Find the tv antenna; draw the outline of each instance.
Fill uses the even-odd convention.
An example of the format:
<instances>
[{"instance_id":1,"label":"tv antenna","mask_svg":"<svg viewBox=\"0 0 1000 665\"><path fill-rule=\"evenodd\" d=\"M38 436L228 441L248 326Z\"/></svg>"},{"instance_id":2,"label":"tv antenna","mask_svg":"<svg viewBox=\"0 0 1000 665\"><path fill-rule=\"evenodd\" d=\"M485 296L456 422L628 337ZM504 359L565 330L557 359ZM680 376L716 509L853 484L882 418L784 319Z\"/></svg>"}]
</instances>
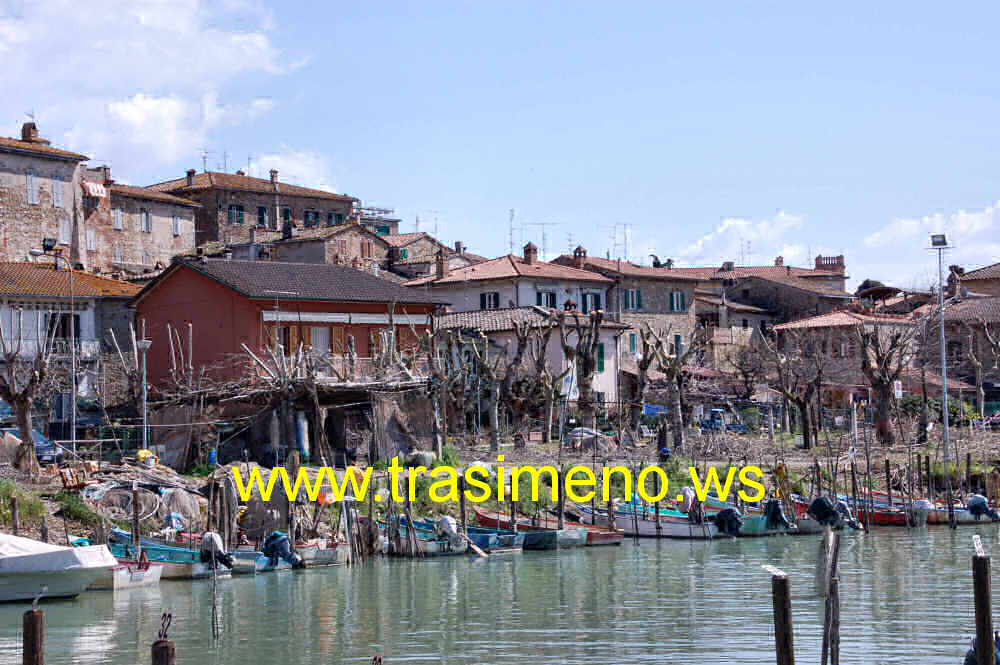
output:
<instances>
[{"instance_id":1,"label":"tv antenna","mask_svg":"<svg viewBox=\"0 0 1000 665\"><path fill-rule=\"evenodd\" d=\"M552 226L557 226L561 224L557 222L527 222L523 223L523 226L537 226L541 227L541 254L544 261L547 254L548 240L547 227Z\"/></svg>"},{"instance_id":2,"label":"tv antenna","mask_svg":"<svg viewBox=\"0 0 1000 665\"><path fill-rule=\"evenodd\" d=\"M205 148L201 148L201 157L203 164L203 172L207 172L207 161L209 156L215 153Z\"/></svg>"}]
</instances>

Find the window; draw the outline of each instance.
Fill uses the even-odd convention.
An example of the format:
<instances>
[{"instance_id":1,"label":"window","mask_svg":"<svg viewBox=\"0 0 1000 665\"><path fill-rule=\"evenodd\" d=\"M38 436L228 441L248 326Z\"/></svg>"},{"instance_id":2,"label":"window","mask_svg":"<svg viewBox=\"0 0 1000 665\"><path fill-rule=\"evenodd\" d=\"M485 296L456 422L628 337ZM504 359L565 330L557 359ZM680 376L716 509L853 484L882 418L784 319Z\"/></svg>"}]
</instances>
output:
<instances>
[{"instance_id":1,"label":"window","mask_svg":"<svg viewBox=\"0 0 1000 665\"><path fill-rule=\"evenodd\" d=\"M583 293L583 312L587 313L593 310L601 310L601 298L600 294L590 293Z\"/></svg>"},{"instance_id":2,"label":"window","mask_svg":"<svg viewBox=\"0 0 1000 665\"><path fill-rule=\"evenodd\" d=\"M408 258L408 249L403 248L405 249L400 249L399 254L401 260L404 260Z\"/></svg>"},{"instance_id":3,"label":"window","mask_svg":"<svg viewBox=\"0 0 1000 665\"><path fill-rule=\"evenodd\" d=\"M638 310L642 308L641 291L638 289L626 289L624 293L624 309L629 310Z\"/></svg>"},{"instance_id":4,"label":"window","mask_svg":"<svg viewBox=\"0 0 1000 665\"><path fill-rule=\"evenodd\" d=\"M335 226L343 224L343 214L335 212L328 212L327 219L327 226Z\"/></svg>"},{"instance_id":5,"label":"window","mask_svg":"<svg viewBox=\"0 0 1000 665\"><path fill-rule=\"evenodd\" d=\"M64 218L59 221L58 239L58 243L66 245L70 244L71 238L70 220Z\"/></svg>"},{"instance_id":6,"label":"window","mask_svg":"<svg viewBox=\"0 0 1000 665\"><path fill-rule=\"evenodd\" d=\"M499 309L500 305L500 292L485 292L480 294L480 310L486 310Z\"/></svg>"},{"instance_id":7,"label":"window","mask_svg":"<svg viewBox=\"0 0 1000 665\"><path fill-rule=\"evenodd\" d=\"M151 211L145 209L141 209L140 212L141 227L143 232L150 233L152 232L152 220Z\"/></svg>"},{"instance_id":8,"label":"window","mask_svg":"<svg viewBox=\"0 0 1000 665\"><path fill-rule=\"evenodd\" d=\"M119 245L115 245L113 252L113 261L119 263L123 262L123 256L122 247Z\"/></svg>"},{"instance_id":9,"label":"window","mask_svg":"<svg viewBox=\"0 0 1000 665\"><path fill-rule=\"evenodd\" d=\"M681 312L686 311L686 296L685 292L679 291L674 291L670 293L669 308L671 312Z\"/></svg>"},{"instance_id":10,"label":"window","mask_svg":"<svg viewBox=\"0 0 1000 665\"><path fill-rule=\"evenodd\" d=\"M674 354L679 355L683 352L682 343L682 337L679 333L674 335L673 350Z\"/></svg>"},{"instance_id":11,"label":"window","mask_svg":"<svg viewBox=\"0 0 1000 665\"><path fill-rule=\"evenodd\" d=\"M390 229L389 225L375 225L375 233L380 236L389 235Z\"/></svg>"},{"instance_id":12,"label":"window","mask_svg":"<svg viewBox=\"0 0 1000 665\"><path fill-rule=\"evenodd\" d=\"M71 319L68 312L50 312L46 314L48 334L55 339L67 340L71 337L70 323ZM76 339L80 339L80 315L74 313L72 317L73 326L73 335Z\"/></svg>"},{"instance_id":13,"label":"window","mask_svg":"<svg viewBox=\"0 0 1000 665\"><path fill-rule=\"evenodd\" d=\"M742 320L742 327L743 329L747 329L749 327L749 323L748 319L744 318Z\"/></svg>"},{"instance_id":14,"label":"window","mask_svg":"<svg viewBox=\"0 0 1000 665\"><path fill-rule=\"evenodd\" d=\"M304 213L304 226L308 228L320 225L319 224L319 212L312 210L306 210Z\"/></svg>"},{"instance_id":15,"label":"window","mask_svg":"<svg viewBox=\"0 0 1000 665\"><path fill-rule=\"evenodd\" d=\"M268 212L268 208L265 206L258 206L257 211L257 226L261 228L267 228Z\"/></svg>"},{"instance_id":16,"label":"window","mask_svg":"<svg viewBox=\"0 0 1000 665\"><path fill-rule=\"evenodd\" d=\"M228 222L230 225L243 224L244 220L244 208L242 205L230 204L228 207Z\"/></svg>"},{"instance_id":17,"label":"window","mask_svg":"<svg viewBox=\"0 0 1000 665\"><path fill-rule=\"evenodd\" d=\"M86 243L87 251L96 251L96 231L93 229L88 229L86 233Z\"/></svg>"},{"instance_id":18,"label":"window","mask_svg":"<svg viewBox=\"0 0 1000 665\"><path fill-rule=\"evenodd\" d=\"M556 308L556 293L551 291L540 291L536 293L536 305L549 308Z\"/></svg>"},{"instance_id":19,"label":"window","mask_svg":"<svg viewBox=\"0 0 1000 665\"><path fill-rule=\"evenodd\" d=\"M151 256L149 252L143 249L142 256L142 265L149 265L152 263Z\"/></svg>"},{"instance_id":20,"label":"window","mask_svg":"<svg viewBox=\"0 0 1000 665\"><path fill-rule=\"evenodd\" d=\"M293 221L292 207L284 207L282 210L282 218L283 222L295 223Z\"/></svg>"},{"instance_id":21,"label":"window","mask_svg":"<svg viewBox=\"0 0 1000 665\"><path fill-rule=\"evenodd\" d=\"M638 352L638 346L637 333L629 333L629 350L631 354L636 355Z\"/></svg>"},{"instance_id":22,"label":"window","mask_svg":"<svg viewBox=\"0 0 1000 665\"><path fill-rule=\"evenodd\" d=\"M605 370L605 348L603 343L599 343L597 349L597 372L602 374Z\"/></svg>"},{"instance_id":23,"label":"window","mask_svg":"<svg viewBox=\"0 0 1000 665\"><path fill-rule=\"evenodd\" d=\"M112 213L113 217L113 230L122 230L122 210L119 208L115 208Z\"/></svg>"},{"instance_id":24,"label":"window","mask_svg":"<svg viewBox=\"0 0 1000 665\"><path fill-rule=\"evenodd\" d=\"M37 205L39 201L38 182L37 177L34 171L29 168L26 172L26 183L28 204Z\"/></svg>"},{"instance_id":25,"label":"window","mask_svg":"<svg viewBox=\"0 0 1000 665\"><path fill-rule=\"evenodd\" d=\"M63 179L61 175L52 175L52 206L61 208L64 204L63 199Z\"/></svg>"},{"instance_id":26,"label":"window","mask_svg":"<svg viewBox=\"0 0 1000 665\"><path fill-rule=\"evenodd\" d=\"M181 221L179 215L174 215L172 218L172 227L173 235L177 236L181 235Z\"/></svg>"}]
</instances>

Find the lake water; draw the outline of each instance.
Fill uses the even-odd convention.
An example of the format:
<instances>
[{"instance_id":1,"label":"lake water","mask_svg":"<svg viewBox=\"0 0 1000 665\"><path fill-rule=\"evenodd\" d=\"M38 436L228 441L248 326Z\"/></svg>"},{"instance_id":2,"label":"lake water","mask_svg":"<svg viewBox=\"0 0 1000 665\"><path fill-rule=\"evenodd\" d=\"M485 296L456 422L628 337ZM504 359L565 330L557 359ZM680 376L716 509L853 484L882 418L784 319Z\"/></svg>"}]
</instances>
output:
<instances>
[{"instance_id":1,"label":"lake water","mask_svg":"<svg viewBox=\"0 0 1000 665\"><path fill-rule=\"evenodd\" d=\"M686 542L645 540L620 547L494 555L487 560L469 557L414 561L380 559L370 564L236 578L218 584L224 634L214 645L211 636L211 582L163 582L159 589L84 594L78 600L44 603L47 616L46 663L124 664L147 663L164 609L174 612L170 636L177 643L178 663L313 665L332 663L369 663L374 652L382 652L387 665L426 663L556 663L604 665L610 663L774 663L770 578L760 565L773 564L790 574L797 662L818 664L824 603L812 593L818 536ZM974 629L971 575L971 535L980 533L988 551L1000 552L997 525L957 529L880 529L874 535L846 534L841 547L842 663L960 663ZM26 605L0 605L0 663L20 663L21 617Z\"/></svg>"}]
</instances>

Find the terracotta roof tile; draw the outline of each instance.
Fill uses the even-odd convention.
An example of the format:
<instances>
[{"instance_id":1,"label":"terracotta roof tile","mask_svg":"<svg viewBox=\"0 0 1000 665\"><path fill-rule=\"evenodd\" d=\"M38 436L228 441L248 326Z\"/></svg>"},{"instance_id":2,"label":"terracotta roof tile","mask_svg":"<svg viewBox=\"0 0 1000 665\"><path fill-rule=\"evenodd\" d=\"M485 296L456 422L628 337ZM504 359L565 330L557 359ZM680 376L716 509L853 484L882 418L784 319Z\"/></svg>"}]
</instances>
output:
<instances>
[{"instance_id":1,"label":"terracotta roof tile","mask_svg":"<svg viewBox=\"0 0 1000 665\"><path fill-rule=\"evenodd\" d=\"M441 329L467 329L476 330L486 333L514 330L515 323L529 323L534 327L541 327L549 318L553 310L537 306L520 307L490 310L479 310L464 312L453 312L440 315L436 318L436 326ZM615 329L628 329L627 325L617 323L609 321L602 321L602 328ZM586 319L588 315L580 314L581 320Z\"/></svg>"},{"instance_id":2,"label":"terracotta roof tile","mask_svg":"<svg viewBox=\"0 0 1000 665\"><path fill-rule=\"evenodd\" d=\"M911 320L905 316L844 310L837 310L827 313L806 318L775 326L775 330L789 330L822 328L856 326L860 324L911 325Z\"/></svg>"},{"instance_id":3,"label":"terracotta roof tile","mask_svg":"<svg viewBox=\"0 0 1000 665\"><path fill-rule=\"evenodd\" d=\"M732 270L723 271L718 267L686 267L660 268L668 273L693 276L705 281L716 279L735 279L749 277L765 277L769 278L784 277L817 278L841 277L841 275L828 271L788 266L734 266Z\"/></svg>"},{"instance_id":4,"label":"terracotta roof tile","mask_svg":"<svg viewBox=\"0 0 1000 665\"><path fill-rule=\"evenodd\" d=\"M699 277L690 275L680 274L674 269L659 268L637 265L631 262L607 259L598 257L586 257L585 263L602 272L608 272L632 277L671 280L694 281L700 281ZM574 257L569 255L561 255L552 262L571 267L575 261Z\"/></svg>"},{"instance_id":5,"label":"terracotta roof tile","mask_svg":"<svg viewBox=\"0 0 1000 665\"><path fill-rule=\"evenodd\" d=\"M522 257L507 255L498 258L452 270L445 278L438 279L434 276L421 278L407 282L407 286L432 285L441 285L474 281L495 280L493 279L529 278L584 281L602 284L613 284L612 280L594 272L542 261L537 261L531 264L526 263Z\"/></svg>"},{"instance_id":6,"label":"terracotta roof tile","mask_svg":"<svg viewBox=\"0 0 1000 665\"><path fill-rule=\"evenodd\" d=\"M429 234L422 232L415 232L411 233L391 234L381 236L390 246L397 247L401 247L409 244L423 237L429 237L436 242Z\"/></svg>"},{"instance_id":7,"label":"terracotta roof tile","mask_svg":"<svg viewBox=\"0 0 1000 665\"><path fill-rule=\"evenodd\" d=\"M1000 279L1000 263L997 263L967 272L961 278L962 281L973 281L983 279Z\"/></svg>"},{"instance_id":8,"label":"terracotta roof tile","mask_svg":"<svg viewBox=\"0 0 1000 665\"><path fill-rule=\"evenodd\" d=\"M75 161L86 161L90 158L84 155L52 147L42 143L30 142L8 137L0 137L0 151L11 152L28 152L60 159Z\"/></svg>"},{"instance_id":9,"label":"terracotta roof tile","mask_svg":"<svg viewBox=\"0 0 1000 665\"><path fill-rule=\"evenodd\" d=\"M110 193L133 198L159 201L192 207L201 207L201 204L191 200L169 194L164 192L152 190L144 187L138 187L114 183L109 186Z\"/></svg>"},{"instance_id":10,"label":"terracotta roof tile","mask_svg":"<svg viewBox=\"0 0 1000 665\"><path fill-rule=\"evenodd\" d=\"M70 271L65 269L57 269L50 260L43 263L22 262L14 263L0 263L0 295L17 297L40 296L69 298L71 294ZM73 296L82 298L111 297L134 297L142 288L129 282L103 277L82 271L72 271L73 278L72 289Z\"/></svg>"},{"instance_id":11,"label":"terracotta roof tile","mask_svg":"<svg viewBox=\"0 0 1000 665\"><path fill-rule=\"evenodd\" d=\"M966 322L970 323L982 321L989 323L1000 323L1000 296L981 296L967 298L947 306L945 310L945 320L951 322ZM924 307L937 307L936 302Z\"/></svg>"},{"instance_id":12,"label":"terracotta roof tile","mask_svg":"<svg viewBox=\"0 0 1000 665\"><path fill-rule=\"evenodd\" d=\"M192 185L188 186L186 177L151 185L146 188L163 192L184 193L216 188L222 189L266 193L275 193L275 185L270 180L243 175L214 172L204 172L195 174ZM354 202L356 198L346 195L284 183L279 180L277 187L278 194Z\"/></svg>"}]
</instances>

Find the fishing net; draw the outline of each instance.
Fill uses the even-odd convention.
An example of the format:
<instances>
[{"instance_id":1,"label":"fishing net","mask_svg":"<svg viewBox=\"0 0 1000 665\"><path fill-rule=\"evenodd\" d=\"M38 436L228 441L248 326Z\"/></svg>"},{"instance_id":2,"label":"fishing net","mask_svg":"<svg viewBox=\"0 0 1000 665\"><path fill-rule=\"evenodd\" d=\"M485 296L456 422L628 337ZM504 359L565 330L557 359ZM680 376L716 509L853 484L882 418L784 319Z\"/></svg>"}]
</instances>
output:
<instances>
[{"instance_id":1,"label":"fishing net","mask_svg":"<svg viewBox=\"0 0 1000 665\"><path fill-rule=\"evenodd\" d=\"M405 454L415 450L433 450L433 403L427 392L422 389L396 392L373 392L373 405L375 429L370 448L369 456L371 461L380 460L388 460L399 454Z\"/></svg>"}]
</instances>

